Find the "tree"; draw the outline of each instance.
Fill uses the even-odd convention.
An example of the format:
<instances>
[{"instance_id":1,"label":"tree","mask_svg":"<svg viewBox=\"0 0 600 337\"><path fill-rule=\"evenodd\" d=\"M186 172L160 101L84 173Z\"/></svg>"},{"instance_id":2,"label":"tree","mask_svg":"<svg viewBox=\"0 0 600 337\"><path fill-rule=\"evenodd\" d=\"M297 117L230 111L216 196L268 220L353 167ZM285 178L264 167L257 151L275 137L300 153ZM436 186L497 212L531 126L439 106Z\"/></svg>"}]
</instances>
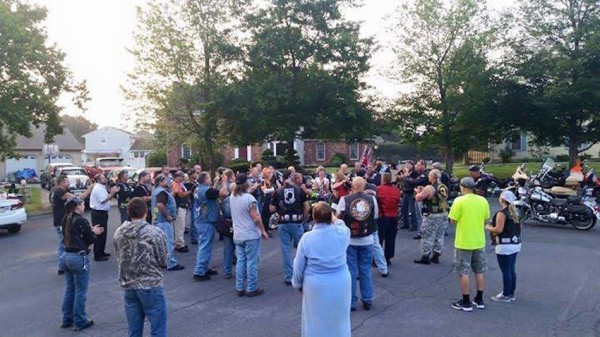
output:
<instances>
[{"instance_id":1,"label":"tree","mask_svg":"<svg viewBox=\"0 0 600 337\"><path fill-rule=\"evenodd\" d=\"M248 1L190 0L152 0L143 8L138 8L139 27L134 36L136 45L131 51L136 60L136 67L129 76L130 80L126 90L127 98L136 103L136 111L138 115L138 126L164 130L165 134L171 135L171 139L193 139L198 143L202 158L206 159L205 166L214 169L217 161L216 153L219 138L218 111L215 94L236 69L232 61L239 51L235 46L236 36L233 31Z\"/></svg>"},{"instance_id":2,"label":"tree","mask_svg":"<svg viewBox=\"0 0 600 337\"><path fill-rule=\"evenodd\" d=\"M354 4L352 0L270 0L256 13L246 16L246 27L251 37L250 44L246 47L247 61L245 71L241 80L232 85L223 96L228 106L222 109L224 122L223 126L234 144L245 144L275 139L287 142L286 161L293 164L293 143L296 138L316 138L360 140L371 135L372 113L368 101L360 92L366 87L359 77L367 71L372 43L372 39L359 37L359 24L344 19L339 7Z\"/></svg>"},{"instance_id":3,"label":"tree","mask_svg":"<svg viewBox=\"0 0 600 337\"><path fill-rule=\"evenodd\" d=\"M540 145L561 146L568 145L570 164L574 164L579 153L588 149L600 139L600 2L596 0L577 0L561 1L539 0L521 0L517 17L517 25L523 28L513 41L514 76L523 86L523 96L529 104L522 114L523 127L534 134L534 142Z\"/></svg>"},{"instance_id":4,"label":"tree","mask_svg":"<svg viewBox=\"0 0 600 337\"><path fill-rule=\"evenodd\" d=\"M511 125L502 121L506 106L501 104L512 88L499 75L499 71L489 60L489 54L494 48L496 27L489 19L484 3L478 0L454 0L449 2L441 0L416 0L398 7L393 27L398 43L394 48L402 79L414 88L412 92L402 96L387 116L395 121L407 142L427 147L437 146L444 157L447 169L451 172L455 158L471 149L487 149L490 140L502 138L504 130Z\"/></svg>"},{"instance_id":5,"label":"tree","mask_svg":"<svg viewBox=\"0 0 600 337\"><path fill-rule=\"evenodd\" d=\"M82 116L73 116L65 115L61 117L62 125L70 130L73 135L77 138L79 142L83 144L85 140L82 136L97 129L98 125L90 121L86 118Z\"/></svg>"},{"instance_id":6,"label":"tree","mask_svg":"<svg viewBox=\"0 0 600 337\"><path fill-rule=\"evenodd\" d=\"M88 100L85 82L78 84L72 82L70 73L63 64L64 56L57 46L48 43L46 32L42 24L47 14L47 9L14 0L0 0L0 160L4 160L7 156L15 156L14 150L17 135L32 137L31 126L46 125L45 143L51 143L55 135L62 133L59 114L62 108L56 103L62 93L74 93L73 100L78 107L83 108L84 102Z\"/></svg>"}]
</instances>

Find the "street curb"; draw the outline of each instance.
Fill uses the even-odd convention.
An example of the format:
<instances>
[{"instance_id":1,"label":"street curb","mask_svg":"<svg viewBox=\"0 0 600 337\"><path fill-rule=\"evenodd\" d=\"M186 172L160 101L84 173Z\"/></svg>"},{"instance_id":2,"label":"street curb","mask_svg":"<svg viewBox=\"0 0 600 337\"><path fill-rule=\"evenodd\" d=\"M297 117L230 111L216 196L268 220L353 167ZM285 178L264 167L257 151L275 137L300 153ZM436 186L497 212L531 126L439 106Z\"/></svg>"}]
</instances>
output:
<instances>
[{"instance_id":1,"label":"street curb","mask_svg":"<svg viewBox=\"0 0 600 337\"><path fill-rule=\"evenodd\" d=\"M53 214L52 213L52 211L48 210L47 211L29 212L27 212L27 217L30 218L35 218L44 216Z\"/></svg>"}]
</instances>

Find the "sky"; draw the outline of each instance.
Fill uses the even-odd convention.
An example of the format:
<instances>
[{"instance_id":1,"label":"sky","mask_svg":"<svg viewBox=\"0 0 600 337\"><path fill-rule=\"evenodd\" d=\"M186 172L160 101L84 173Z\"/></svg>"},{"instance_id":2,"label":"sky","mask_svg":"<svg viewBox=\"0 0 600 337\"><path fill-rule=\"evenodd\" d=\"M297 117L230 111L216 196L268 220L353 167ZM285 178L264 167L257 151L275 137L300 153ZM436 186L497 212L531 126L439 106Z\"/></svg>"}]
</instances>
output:
<instances>
[{"instance_id":1,"label":"sky","mask_svg":"<svg viewBox=\"0 0 600 337\"><path fill-rule=\"evenodd\" d=\"M83 115L100 126L111 126L131 129L131 125L127 125L125 118L129 108L120 87L126 80L126 74L134 68L134 59L125 49L133 45L133 32L136 28L137 20L135 13L136 6L145 4L146 0L30 0L29 2L41 5L48 9L48 16L45 23L50 42L55 43L66 53L65 65L71 70L76 81L86 80L91 100L87 105L88 110ZM364 7L347 11L347 17L352 20L362 21L362 34L373 36L386 47L389 39L384 18L405 0L364 0ZM371 62L372 68L364 80L383 96L390 98L398 94L400 88L400 84L385 77L384 72L394 57L390 49L384 47L374 54ZM79 111L71 104L68 98L64 97L60 103L65 107L64 114L79 115ZM515 0L492 0L488 2L491 8L498 9L512 5Z\"/></svg>"}]
</instances>

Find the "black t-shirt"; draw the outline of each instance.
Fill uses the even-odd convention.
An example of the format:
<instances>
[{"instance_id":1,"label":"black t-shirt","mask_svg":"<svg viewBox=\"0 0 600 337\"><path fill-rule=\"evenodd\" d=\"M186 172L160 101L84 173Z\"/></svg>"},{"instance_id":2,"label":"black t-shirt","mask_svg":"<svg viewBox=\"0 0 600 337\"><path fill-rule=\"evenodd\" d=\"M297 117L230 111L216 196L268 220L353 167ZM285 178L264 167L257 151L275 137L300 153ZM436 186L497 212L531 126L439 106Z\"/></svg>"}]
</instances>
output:
<instances>
[{"instance_id":1,"label":"black t-shirt","mask_svg":"<svg viewBox=\"0 0 600 337\"><path fill-rule=\"evenodd\" d=\"M84 250L89 252L88 247L93 244L96 238L87 219L76 213L74 213L71 219L71 223L69 227L69 233L66 233L65 227L63 228L64 236L63 241L65 245L65 251L70 252L76 252Z\"/></svg>"},{"instance_id":2,"label":"black t-shirt","mask_svg":"<svg viewBox=\"0 0 600 337\"><path fill-rule=\"evenodd\" d=\"M303 214L303 204L308 200L306 195L299 186L292 185L286 184L277 190L273 195L271 201L271 205L276 207L280 215L289 214L295 214L299 215Z\"/></svg>"},{"instance_id":3,"label":"black t-shirt","mask_svg":"<svg viewBox=\"0 0 600 337\"><path fill-rule=\"evenodd\" d=\"M121 182L120 181L117 185L120 189L117 195L118 206L121 207L126 207L127 204L134 195L133 194L133 188L129 184Z\"/></svg>"},{"instance_id":4,"label":"black t-shirt","mask_svg":"<svg viewBox=\"0 0 600 337\"><path fill-rule=\"evenodd\" d=\"M63 200L64 195L69 192L59 188L55 188L52 200L52 205L54 217L54 221L53 225L56 227L61 226L62 222L65 212L65 204L66 200Z\"/></svg>"},{"instance_id":5,"label":"black t-shirt","mask_svg":"<svg viewBox=\"0 0 600 337\"><path fill-rule=\"evenodd\" d=\"M197 186L197 184L192 182L189 182L184 184L185 188L189 191L194 191ZM194 202L194 195L192 192L188 198L188 205L193 206Z\"/></svg>"},{"instance_id":6,"label":"black t-shirt","mask_svg":"<svg viewBox=\"0 0 600 337\"><path fill-rule=\"evenodd\" d=\"M480 176L480 177L476 179L475 191L478 195L486 197L488 189L489 185L489 181L486 177L482 176Z\"/></svg>"},{"instance_id":7,"label":"black t-shirt","mask_svg":"<svg viewBox=\"0 0 600 337\"><path fill-rule=\"evenodd\" d=\"M151 193L149 188L142 184L138 184L134 189L133 192L133 196L136 197L146 197L151 196ZM148 208L147 215L146 219L148 223L152 223L152 222L151 201L147 201L147 206Z\"/></svg>"}]
</instances>

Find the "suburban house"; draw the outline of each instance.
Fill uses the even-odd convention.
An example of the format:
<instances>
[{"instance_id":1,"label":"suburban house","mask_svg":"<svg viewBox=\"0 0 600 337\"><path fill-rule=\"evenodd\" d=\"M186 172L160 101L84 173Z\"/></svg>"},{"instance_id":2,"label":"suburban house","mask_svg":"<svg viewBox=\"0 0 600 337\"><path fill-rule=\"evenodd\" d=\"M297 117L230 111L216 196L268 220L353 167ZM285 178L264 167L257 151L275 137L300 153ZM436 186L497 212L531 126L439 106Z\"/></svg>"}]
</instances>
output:
<instances>
[{"instance_id":1,"label":"suburban house","mask_svg":"<svg viewBox=\"0 0 600 337\"><path fill-rule=\"evenodd\" d=\"M29 138L21 136L17 137L15 151L21 158L9 158L5 161L0 163L0 180L5 180L8 174L23 169L30 168L34 169L39 176L42 169L51 162L67 162L79 166L82 162L82 146L73 134L67 128L63 128L63 133L55 136L53 144L45 144L44 140L46 129L46 125L41 125L37 128L32 126L32 137Z\"/></svg>"},{"instance_id":2,"label":"suburban house","mask_svg":"<svg viewBox=\"0 0 600 337\"><path fill-rule=\"evenodd\" d=\"M534 145L530 144L530 137L527 133L523 132L507 140L503 143L497 144L491 144L488 151L470 151L466 157L464 162L475 163L479 163L486 157L493 161L500 161L499 152L505 149L511 149L513 153L512 161L518 161L523 159L536 158L555 158L558 156L568 155L568 146L551 147ZM596 143L579 155L589 155L593 158L600 158L600 143ZM587 148L591 144L581 145Z\"/></svg>"},{"instance_id":3,"label":"suburban house","mask_svg":"<svg viewBox=\"0 0 600 337\"><path fill-rule=\"evenodd\" d=\"M358 143L347 143L343 141L331 141L312 139L307 139L303 140L297 139L294 143L294 148L299 156L301 165L306 166L310 166L327 165L336 153L344 154L350 162L359 160L363 152L369 144L364 142ZM262 152L268 148L272 150L275 156L284 156L287 148L287 142L272 141L258 144L243 146L224 146L219 150L226 164L236 159L244 159L249 162L255 162L261 160ZM193 153L193 149L184 144L170 146L167 160L169 166L177 166L180 158L185 158L190 159Z\"/></svg>"},{"instance_id":4,"label":"suburban house","mask_svg":"<svg viewBox=\"0 0 600 337\"><path fill-rule=\"evenodd\" d=\"M84 135L85 145L82 156L83 161L87 164L92 164L96 158L107 157L119 157L124 158L126 164L134 168L142 168L146 167L146 157L150 154L150 150L143 147L149 147L149 145L144 137L113 127L106 126Z\"/></svg>"}]
</instances>

